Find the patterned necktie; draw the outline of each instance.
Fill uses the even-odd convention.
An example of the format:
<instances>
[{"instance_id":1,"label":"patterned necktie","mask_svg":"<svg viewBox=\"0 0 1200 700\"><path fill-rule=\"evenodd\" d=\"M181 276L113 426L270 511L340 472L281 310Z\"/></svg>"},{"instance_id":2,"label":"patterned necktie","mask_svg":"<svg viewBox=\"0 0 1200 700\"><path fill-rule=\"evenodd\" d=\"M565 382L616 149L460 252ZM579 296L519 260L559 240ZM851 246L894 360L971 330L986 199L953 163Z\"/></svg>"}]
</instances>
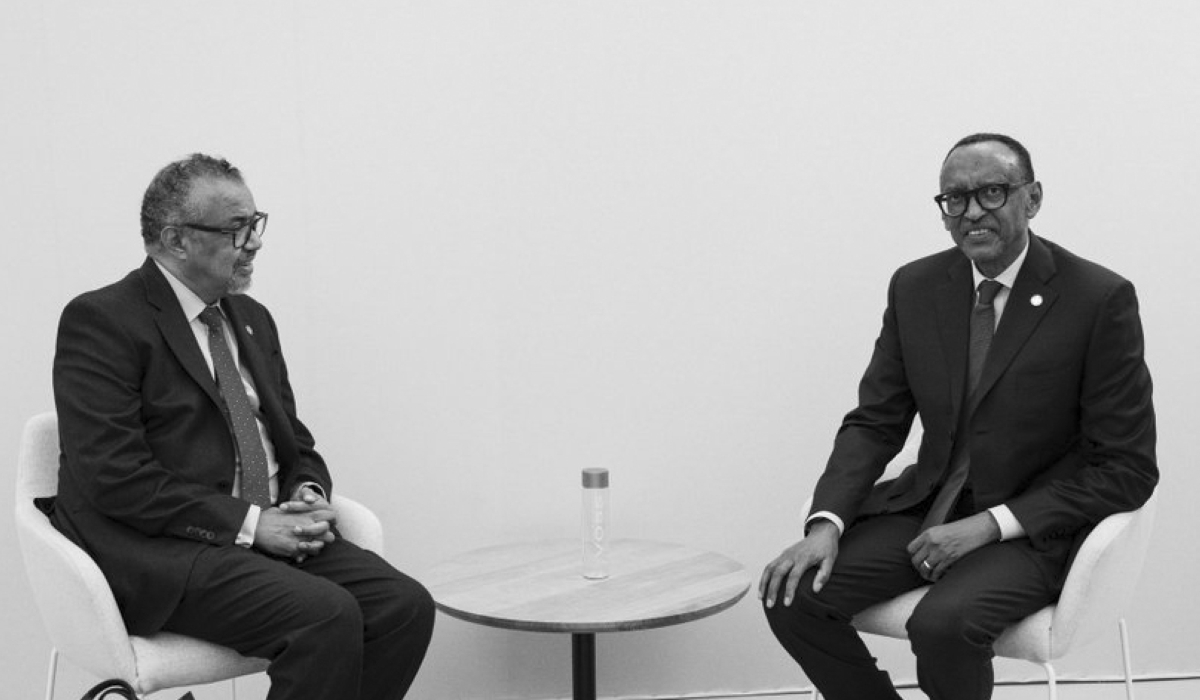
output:
<instances>
[{"instance_id":1,"label":"patterned necktie","mask_svg":"<svg viewBox=\"0 0 1200 700\"><path fill-rule=\"evenodd\" d=\"M218 385L226 404L238 450L241 473L240 494L241 498L263 508L270 507L269 476L266 456L252 407L225 336L220 311L215 307L209 306L198 317L208 328L208 339Z\"/></svg>"},{"instance_id":2,"label":"patterned necktie","mask_svg":"<svg viewBox=\"0 0 1200 700\"><path fill-rule=\"evenodd\" d=\"M967 397L963 408L964 418L960 423L959 438L962 443L956 447L947 480L937 494L921 526L921 531L944 523L960 495L969 474L970 463L965 414L970 408L970 402L979 382L983 365L993 337L995 328L995 315L994 300L1003 285L993 280L985 280L979 284L978 300L972 311L970 329Z\"/></svg>"}]
</instances>

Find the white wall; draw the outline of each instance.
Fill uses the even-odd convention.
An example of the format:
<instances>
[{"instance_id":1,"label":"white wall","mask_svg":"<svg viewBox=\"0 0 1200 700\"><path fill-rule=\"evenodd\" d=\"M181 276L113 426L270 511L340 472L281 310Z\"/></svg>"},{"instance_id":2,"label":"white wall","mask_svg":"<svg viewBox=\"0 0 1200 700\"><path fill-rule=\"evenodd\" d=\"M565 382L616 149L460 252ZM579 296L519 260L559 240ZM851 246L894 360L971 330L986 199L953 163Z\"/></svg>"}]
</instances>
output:
<instances>
[{"instance_id":1,"label":"white wall","mask_svg":"<svg viewBox=\"0 0 1200 700\"><path fill-rule=\"evenodd\" d=\"M932 202L941 156L956 138L979 129L1009 132L1030 146L1047 198L1034 230L1131 278L1139 287L1158 408L1163 488L1157 537L1131 621L1138 672L1198 672L1200 611L1181 591L1200 575L1194 548L1196 347L1200 314L1184 289L1200 251L1192 203L1200 189L1197 149L1200 14L1191 2L819 3L764 2L87 2L5 0L0 6L0 217L4 240L1 441L13 455L24 418L52 407L49 372L58 312L71 296L115 279L141 262L136 213L147 181L165 161L202 149L239 163L271 224L253 290L279 320L302 410L344 489L382 513L393 562L417 576L450 553L501 541L575 535L579 469L606 465L613 473L613 511L619 533L721 550L755 570L799 535L795 512L820 470L878 330L887 278L898 264L949 245ZM772 639L755 604L747 601L716 617L678 628L600 638L601 694L645 696L794 688L806 681ZM559 698L570 688L566 638L488 630L442 617L413 698ZM11 539L0 538L4 695L33 697L42 682L46 644ZM1064 673L1086 678L1118 669L1115 642L1070 657ZM905 646L878 643L881 661L901 679L914 674ZM1037 675L1031 666L1002 664L1002 679ZM2 479L0 502L10 503L11 479Z\"/></svg>"}]
</instances>

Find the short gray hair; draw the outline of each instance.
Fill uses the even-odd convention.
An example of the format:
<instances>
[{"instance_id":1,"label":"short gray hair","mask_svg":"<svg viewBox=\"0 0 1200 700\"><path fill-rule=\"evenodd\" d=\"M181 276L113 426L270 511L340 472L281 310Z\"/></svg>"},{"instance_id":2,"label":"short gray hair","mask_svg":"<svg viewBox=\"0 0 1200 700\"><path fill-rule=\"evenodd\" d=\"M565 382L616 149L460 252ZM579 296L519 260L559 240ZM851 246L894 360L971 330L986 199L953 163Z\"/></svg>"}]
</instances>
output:
<instances>
[{"instance_id":1,"label":"short gray hair","mask_svg":"<svg viewBox=\"0 0 1200 700\"><path fill-rule=\"evenodd\" d=\"M224 158L195 153L165 166L155 176L144 194L140 217L142 236L145 243L155 243L158 239L159 233L164 226L181 223L193 212L188 212L188 201L193 182L206 177L227 179L238 183L245 184L241 172Z\"/></svg>"}]
</instances>

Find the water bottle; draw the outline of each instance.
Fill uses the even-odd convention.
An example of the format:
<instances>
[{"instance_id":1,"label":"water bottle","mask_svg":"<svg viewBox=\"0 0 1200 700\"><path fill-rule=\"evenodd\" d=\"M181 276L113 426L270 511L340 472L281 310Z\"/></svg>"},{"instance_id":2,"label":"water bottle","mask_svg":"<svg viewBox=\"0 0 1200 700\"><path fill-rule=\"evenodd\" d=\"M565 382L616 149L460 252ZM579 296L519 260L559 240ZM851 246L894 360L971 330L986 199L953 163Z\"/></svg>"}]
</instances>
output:
<instances>
[{"instance_id":1,"label":"water bottle","mask_svg":"<svg viewBox=\"0 0 1200 700\"><path fill-rule=\"evenodd\" d=\"M582 471L582 552L583 576L588 579L603 579L608 577L609 521L609 474L606 468L589 468Z\"/></svg>"}]
</instances>

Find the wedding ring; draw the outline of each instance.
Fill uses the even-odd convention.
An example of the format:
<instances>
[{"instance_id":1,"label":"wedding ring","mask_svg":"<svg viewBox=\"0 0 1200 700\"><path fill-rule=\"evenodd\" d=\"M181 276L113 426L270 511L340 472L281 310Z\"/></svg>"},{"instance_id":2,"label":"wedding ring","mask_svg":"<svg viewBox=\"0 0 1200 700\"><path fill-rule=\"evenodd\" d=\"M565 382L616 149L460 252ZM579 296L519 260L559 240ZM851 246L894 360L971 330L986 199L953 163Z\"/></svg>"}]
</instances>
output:
<instances>
[{"instance_id":1,"label":"wedding ring","mask_svg":"<svg viewBox=\"0 0 1200 700\"><path fill-rule=\"evenodd\" d=\"M934 567L931 566L927 560L922 560L922 565L926 568L930 570Z\"/></svg>"}]
</instances>

